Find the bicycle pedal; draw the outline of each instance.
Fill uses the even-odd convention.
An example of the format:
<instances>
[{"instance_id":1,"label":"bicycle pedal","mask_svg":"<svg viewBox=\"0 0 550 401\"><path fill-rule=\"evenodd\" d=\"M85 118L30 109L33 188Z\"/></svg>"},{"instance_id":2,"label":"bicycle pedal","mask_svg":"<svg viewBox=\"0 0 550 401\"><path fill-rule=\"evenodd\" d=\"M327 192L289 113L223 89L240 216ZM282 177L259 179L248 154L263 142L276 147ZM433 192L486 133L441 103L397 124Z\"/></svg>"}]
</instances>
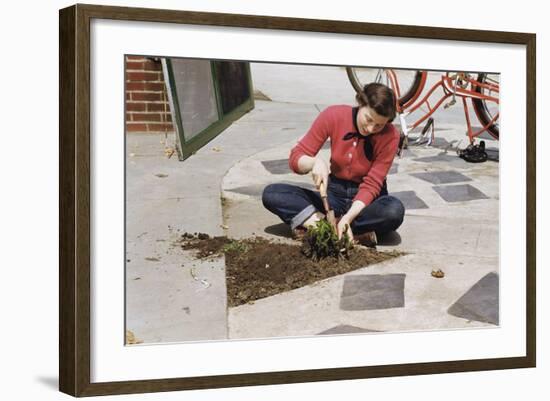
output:
<instances>
[{"instance_id":1,"label":"bicycle pedal","mask_svg":"<svg viewBox=\"0 0 550 401\"><path fill-rule=\"evenodd\" d=\"M456 104L456 100L454 99L444 105L444 109L447 109L455 104Z\"/></svg>"}]
</instances>

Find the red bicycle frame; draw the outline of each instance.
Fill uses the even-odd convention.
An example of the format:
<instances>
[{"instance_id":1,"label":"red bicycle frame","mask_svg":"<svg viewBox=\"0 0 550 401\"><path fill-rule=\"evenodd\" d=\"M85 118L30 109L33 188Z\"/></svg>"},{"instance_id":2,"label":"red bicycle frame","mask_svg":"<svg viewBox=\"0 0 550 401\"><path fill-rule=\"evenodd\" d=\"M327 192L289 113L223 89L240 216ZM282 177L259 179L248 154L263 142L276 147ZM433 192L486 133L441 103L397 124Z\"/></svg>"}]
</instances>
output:
<instances>
[{"instance_id":1,"label":"red bicycle frame","mask_svg":"<svg viewBox=\"0 0 550 401\"><path fill-rule=\"evenodd\" d=\"M443 75L439 81L434 84L423 98L417 101L424 89L427 78L427 72L422 70L420 84L415 94L407 102L401 105L397 101L397 110L400 115L404 117L414 112L424 105L429 110L419 119L410 126L403 126L405 122L403 117L402 120L402 129L408 137L408 131L414 129L430 117L449 97L454 98L444 107L446 108L455 103L455 97L460 96L462 100L470 143L473 143L475 138L484 132L498 120L499 112L486 124L482 124L482 128L474 132L470 119L470 116L466 99L479 99L499 104L499 97L489 96L475 90L478 89L487 89L498 94L500 85L480 82L463 73L458 73L451 76ZM395 71L387 68L386 72L390 85L395 92L397 100L401 96L401 92ZM441 87L444 93L433 107L430 103L430 98L436 90Z\"/></svg>"}]
</instances>

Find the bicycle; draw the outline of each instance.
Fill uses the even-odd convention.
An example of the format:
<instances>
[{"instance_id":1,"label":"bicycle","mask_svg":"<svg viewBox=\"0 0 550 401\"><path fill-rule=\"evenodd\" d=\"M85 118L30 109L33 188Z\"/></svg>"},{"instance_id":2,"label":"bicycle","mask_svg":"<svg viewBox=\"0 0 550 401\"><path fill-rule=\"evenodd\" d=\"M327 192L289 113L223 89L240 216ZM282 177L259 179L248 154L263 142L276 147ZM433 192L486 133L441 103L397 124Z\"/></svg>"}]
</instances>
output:
<instances>
[{"instance_id":1,"label":"bicycle","mask_svg":"<svg viewBox=\"0 0 550 401\"><path fill-rule=\"evenodd\" d=\"M415 143L425 143L430 146L434 140L434 121L431 116L448 98L452 99L444 105L445 110L455 104L457 95L462 99L467 126L467 132L470 142L470 147L474 146L475 139L485 131L498 141L499 137L499 74L479 73L474 79L473 74L462 72L447 72L434 84L421 99L429 75L427 71L413 70L375 69L370 68L346 67L347 74L352 85L357 92L361 91L366 83L373 82L382 82L386 77L386 84L393 89L396 95L396 106L400 121L404 146L408 143L409 132L416 128L426 120L428 121ZM468 97L472 101L472 105L478 120L481 124L481 129L474 131L471 124L467 101ZM419 119L409 126L406 121L406 117L420 109L423 105L428 108ZM443 95L432 108L430 98L439 87L443 89ZM427 131L431 127L431 136L426 139Z\"/></svg>"}]
</instances>

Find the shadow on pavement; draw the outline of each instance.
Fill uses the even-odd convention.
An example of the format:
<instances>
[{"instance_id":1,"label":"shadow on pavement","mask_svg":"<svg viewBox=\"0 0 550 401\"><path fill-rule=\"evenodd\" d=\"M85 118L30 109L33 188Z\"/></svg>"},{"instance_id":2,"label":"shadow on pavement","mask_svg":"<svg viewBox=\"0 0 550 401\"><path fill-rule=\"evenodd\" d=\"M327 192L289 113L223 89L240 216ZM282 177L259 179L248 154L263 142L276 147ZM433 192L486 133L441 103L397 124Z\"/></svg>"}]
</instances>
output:
<instances>
[{"instance_id":1,"label":"shadow on pavement","mask_svg":"<svg viewBox=\"0 0 550 401\"><path fill-rule=\"evenodd\" d=\"M288 225L284 223L277 224L271 225L265 228L264 232L271 235L288 238L292 238L292 233ZM378 237L378 244L380 245L393 246L401 244L402 241L399 232L393 231Z\"/></svg>"},{"instance_id":2,"label":"shadow on pavement","mask_svg":"<svg viewBox=\"0 0 550 401\"><path fill-rule=\"evenodd\" d=\"M378 245L383 245L392 246L399 245L402 241L401 242L401 237L399 233L395 231L393 231L378 237Z\"/></svg>"},{"instance_id":3,"label":"shadow on pavement","mask_svg":"<svg viewBox=\"0 0 550 401\"><path fill-rule=\"evenodd\" d=\"M284 223L278 223L280 224L270 225L272 226L267 226L264 231L269 234L287 238L291 238L292 237L292 233L288 225Z\"/></svg>"}]
</instances>

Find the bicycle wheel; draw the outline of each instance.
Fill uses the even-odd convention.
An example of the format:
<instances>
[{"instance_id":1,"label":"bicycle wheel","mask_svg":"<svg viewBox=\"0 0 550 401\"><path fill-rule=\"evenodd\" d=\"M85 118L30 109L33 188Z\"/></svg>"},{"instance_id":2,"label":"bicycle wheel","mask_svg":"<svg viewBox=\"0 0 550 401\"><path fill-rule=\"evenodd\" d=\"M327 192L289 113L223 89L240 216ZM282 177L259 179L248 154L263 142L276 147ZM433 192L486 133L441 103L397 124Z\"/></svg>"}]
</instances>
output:
<instances>
[{"instance_id":1,"label":"bicycle wheel","mask_svg":"<svg viewBox=\"0 0 550 401\"><path fill-rule=\"evenodd\" d=\"M399 104L402 107L414 97L417 92L422 89L422 71L412 70L393 70L396 74L400 91ZM355 67L346 67L346 71L349 79L354 89L358 92L362 91L365 85L372 82L378 82L383 83L391 87L384 69Z\"/></svg>"},{"instance_id":2,"label":"bicycle wheel","mask_svg":"<svg viewBox=\"0 0 550 401\"><path fill-rule=\"evenodd\" d=\"M472 98L474 110L481 124L484 126L490 123L499 111L499 103L494 102L483 99L478 99ZM495 74L479 73L476 80L482 84L488 84L494 86L490 88L480 86L476 86L474 90L477 92L487 96L498 97L499 93L498 89L499 85L499 74ZM488 127L488 133L496 139L499 139L499 125L498 119Z\"/></svg>"}]
</instances>

